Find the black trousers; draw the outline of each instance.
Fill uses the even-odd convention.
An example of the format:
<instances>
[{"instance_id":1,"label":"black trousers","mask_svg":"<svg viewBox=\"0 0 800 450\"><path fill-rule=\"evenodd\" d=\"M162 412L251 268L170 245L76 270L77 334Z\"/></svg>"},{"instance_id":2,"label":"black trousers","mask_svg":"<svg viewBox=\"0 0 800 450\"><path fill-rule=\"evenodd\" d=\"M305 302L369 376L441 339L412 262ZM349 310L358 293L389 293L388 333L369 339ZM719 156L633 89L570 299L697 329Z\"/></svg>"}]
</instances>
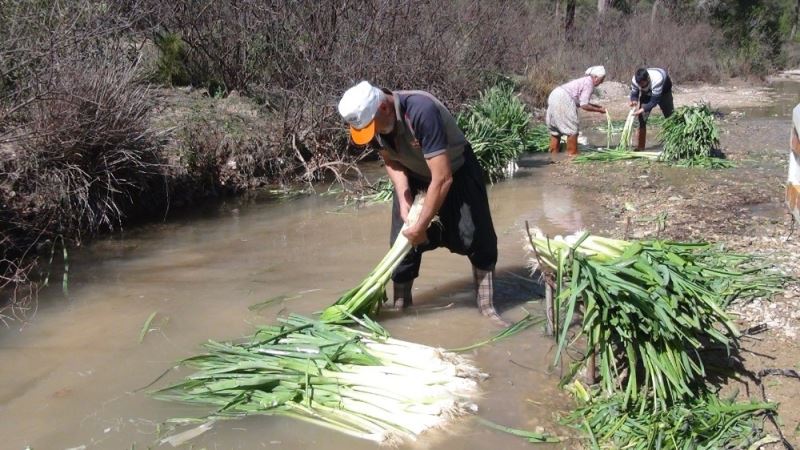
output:
<instances>
[{"instance_id":1,"label":"black trousers","mask_svg":"<svg viewBox=\"0 0 800 450\"><path fill-rule=\"evenodd\" d=\"M418 277L423 252L440 247L445 247L454 253L467 256L473 265L482 270L493 270L497 260L497 239L491 216L483 171L474 155L469 144L464 152L465 162L453 175L453 181L445 199L438 213L440 223L433 222L427 231L428 242L413 248L396 269L391 278L396 282L408 282ZM396 191L393 202L390 244L394 242L403 225ZM412 196L427 189L430 182L408 175Z\"/></svg>"}]
</instances>

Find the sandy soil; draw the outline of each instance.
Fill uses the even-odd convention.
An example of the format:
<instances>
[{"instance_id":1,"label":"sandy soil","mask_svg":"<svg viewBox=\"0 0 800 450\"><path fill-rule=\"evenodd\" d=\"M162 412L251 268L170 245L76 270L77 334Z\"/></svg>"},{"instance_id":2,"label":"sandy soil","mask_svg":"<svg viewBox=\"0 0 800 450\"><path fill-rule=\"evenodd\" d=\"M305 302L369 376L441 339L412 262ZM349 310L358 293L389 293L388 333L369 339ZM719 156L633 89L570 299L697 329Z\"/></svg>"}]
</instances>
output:
<instances>
[{"instance_id":1,"label":"sandy soil","mask_svg":"<svg viewBox=\"0 0 800 450\"><path fill-rule=\"evenodd\" d=\"M774 102L776 93L771 89L764 86L741 81L742 82L730 82L723 85L693 85L689 86L677 85L673 86L673 93L675 106L697 103L708 103L714 107L732 109L765 106ZM628 110L627 100L630 90L629 85L613 81L603 83L597 88L596 92L598 103L606 107L613 117L624 117Z\"/></svg>"},{"instance_id":2,"label":"sandy soil","mask_svg":"<svg viewBox=\"0 0 800 450\"><path fill-rule=\"evenodd\" d=\"M555 183L596 193L597 208L605 211L607 226L597 232L620 236L627 230L632 237L657 236L685 240L706 240L724 243L735 250L767 256L781 270L795 277L800 276L800 237L784 207L784 184L787 174L789 120L787 111L782 117L744 117L730 113L721 120L721 144L729 159L736 163L737 168L724 170L680 169L657 164L630 162L590 164L557 163L551 173ZM731 380L724 390L739 389L740 395L762 400L761 386L756 382L758 372L765 369L791 369L800 372L800 288L795 284L775 297L737 306L735 310L742 329L764 324L767 331L743 339L739 355L747 373L740 381ZM680 87L675 90L675 106L702 100L710 101L715 107L731 110L769 104L775 101L773 91L763 87L727 85L714 87L704 86ZM780 403L781 429L787 440L795 446L800 446L800 379L770 374L762 382L767 399ZM611 99L624 98L627 89L619 83L607 83L599 103L610 105L614 114L626 113L626 104ZM649 136L648 149L658 149L657 138ZM777 434L775 428L767 425L768 432Z\"/></svg>"}]
</instances>

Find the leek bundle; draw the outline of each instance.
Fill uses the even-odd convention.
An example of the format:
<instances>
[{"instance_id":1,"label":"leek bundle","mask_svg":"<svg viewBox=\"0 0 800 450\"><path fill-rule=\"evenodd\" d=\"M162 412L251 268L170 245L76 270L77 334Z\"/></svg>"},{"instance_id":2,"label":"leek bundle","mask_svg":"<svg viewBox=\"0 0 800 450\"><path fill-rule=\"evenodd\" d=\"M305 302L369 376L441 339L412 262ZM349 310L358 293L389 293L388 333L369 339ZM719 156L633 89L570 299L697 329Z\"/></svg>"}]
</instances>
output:
<instances>
[{"instance_id":1,"label":"leek bundle","mask_svg":"<svg viewBox=\"0 0 800 450\"><path fill-rule=\"evenodd\" d=\"M595 129L600 132L615 134L619 134L623 129L625 125L626 121L624 120L610 120L610 118L607 118L607 123L596 126ZM662 127L665 120L662 116L651 115L648 119L647 123L648 127Z\"/></svg>"},{"instance_id":2,"label":"leek bundle","mask_svg":"<svg viewBox=\"0 0 800 450\"><path fill-rule=\"evenodd\" d=\"M530 127L530 128L525 137L526 145L526 152L547 152L549 149L550 134L547 128L544 124L538 124Z\"/></svg>"},{"instance_id":3,"label":"leek bundle","mask_svg":"<svg viewBox=\"0 0 800 450\"><path fill-rule=\"evenodd\" d=\"M300 419L356 437L384 444L394 444L414 439L427 430L444 427L449 421L478 409L472 401L478 392L477 380L484 376L465 358L443 350L390 338L375 322L361 323L370 327L370 331L360 331L293 315L281 320L282 325L260 327L254 335L241 343L222 343L210 341L205 345L208 353L186 359L183 364L199 370L183 381L153 393L157 399L213 406L215 410L205 418L205 422L251 415L278 415ZM183 424L198 419L172 419L168 423Z\"/></svg>"},{"instance_id":4,"label":"leek bundle","mask_svg":"<svg viewBox=\"0 0 800 450\"><path fill-rule=\"evenodd\" d=\"M636 117L632 108L629 112L621 132L620 140L616 148L611 148L611 136L613 129L613 125L609 115L606 112L607 124L606 130L608 147L606 150L599 150L595 152L580 155L574 158L573 162L577 163L600 162L607 162L634 159L659 160L660 152L632 152L631 140L634 121Z\"/></svg>"},{"instance_id":5,"label":"leek bundle","mask_svg":"<svg viewBox=\"0 0 800 450\"><path fill-rule=\"evenodd\" d=\"M540 147L542 128L535 128L531 131L532 115L526 110L525 105L514 92L513 86L507 83L501 83L482 92L477 100L467 105L456 117L459 127L464 133L467 140L471 145L477 160L491 181L513 175L507 168L513 167L516 160L527 150Z\"/></svg>"},{"instance_id":6,"label":"leek bundle","mask_svg":"<svg viewBox=\"0 0 800 450\"><path fill-rule=\"evenodd\" d=\"M631 141L634 121L636 117L634 114L634 110L630 110L627 117L622 130L619 143L616 149L619 151L631 151Z\"/></svg>"},{"instance_id":7,"label":"leek bundle","mask_svg":"<svg viewBox=\"0 0 800 450\"><path fill-rule=\"evenodd\" d=\"M713 113L708 105L702 104L697 106L685 106L677 108L673 114L665 120L661 134L664 147L661 158L665 161L677 161L691 159L711 157L713 152L719 148L719 133Z\"/></svg>"},{"instance_id":8,"label":"leek bundle","mask_svg":"<svg viewBox=\"0 0 800 450\"><path fill-rule=\"evenodd\" d=\"M418 194L413 203L408 214L407 220L389 251L380 262L361 283L341 296L335 303L324 310L320 316L320 320L331 323L345 323L352 322L354 317L359 318L365 315L374 315L379 311L381 306L387 299L385 287L393 272L397 266L412 248L411 244L402 232L416 222L422 210L424 202L424 194Z\"/></svg>"},{"instance_id":9,"label":"leek bundle","mask_svg":"<svg viewBox=\"0 0 800 450\"><path fill-rule=\"evenodd\" d=\"M560 327L556 362L566 347L568 328L582 301L583 317L580 333L587 338L588 351L582 362L597 354L602 388L607 395L619 389L624 392L624 405L637 404L660 410L691 397L706 375L700 352L709 349L731 349L737 345L738 331L723 307L735 299L749 298L776 291L786 281L783 276L765 273L764 267L752 267L752 257L727 253L704 243L681 243L662 241L624 241L581 233L549 239L538 230L529 233L528 249L534 255L529 262L533 268L556 274L555 312L563 311L563 318L555 318Z\"/></svg>"},{"instance_id":10,"label":"leek bundle","mask_svg":"<svg viewBox=\"0 0 800 450\"><path fill-rule=\"evenodd\" d=\"M572 159L574 163L603 162L619 161L623 160L640 159L656 161L660 158L660 152L645 151L635 152L628 150L612 149L610 150L599 150L589 153L581 154Z\"/></svg>"}]
</instances>

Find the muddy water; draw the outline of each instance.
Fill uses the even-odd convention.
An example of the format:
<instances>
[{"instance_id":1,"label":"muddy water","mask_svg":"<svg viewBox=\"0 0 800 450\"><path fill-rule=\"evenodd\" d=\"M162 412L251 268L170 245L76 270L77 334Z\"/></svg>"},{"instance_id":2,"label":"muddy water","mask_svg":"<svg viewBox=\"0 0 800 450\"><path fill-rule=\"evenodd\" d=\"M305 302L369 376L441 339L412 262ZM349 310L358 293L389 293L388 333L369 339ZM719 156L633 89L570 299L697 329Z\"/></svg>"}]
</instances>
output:
<instances>
[{"instance_id":1,"label":"muddy water","mask_svg":"<svg viewBox=\"0 0 800 450\"><path fill-rule=\"evenodd\" d=\"M791 117L791 111L797 105L800 100L800 82L791 80L783 80L777 79L768 84L771 99L770 104L763 106L739 108L721 108L722 113L734 113L734 115L742 114L748 118L782 118Z\"/></svg>"},{"instance_id":2,"label":"muddy water","mask_svg":"<svg viewBox=\"0 0 800 450\"><path fill-rule=\"evenodd\" d=\"M100 241L71 255L68 297L56 288L42 292L39 310L30 322L21 327L0 328L0 447L9 449L134 448L158 447L158 424L169 417L201 416L204 409L154 401L140 390L178 360L196 353L199 344L208 339L231 339L250 333L254 324L273 322L278 315L290 312L310 314L329 304L368 272L388 248L389 205L337 210L338 200L317 195L285 202L264 201L229 203L127 232L124 236ZM521 231L526 220L557 234L592 225L591 198L547 187L548 165L539 157L524 161L515 179L490 186L490 200L500 244L497 284L499 310L510 320L522 317L521 307L541 311L540 288L527 278ZM477 365L492 376L482 386L484 394L479 403L481 416L512 426L533 429L538 425L562 434L567 431L554 425L554 413L569 409L569 401L557 387L558 374L548 372L552 343L537 329L494 346L472 352ZM498 329L479 315L474 304L468 259L441 250L425 254L422 273L415 286L416 308L407 314L384 316L382 322L396 337L443 347L461 346L485 338ZM196 448L244 449L259 448L375 448L370 444L288 419L259 417L221 423L192 442ZM407 448L524 448L525 442L463 420L449 433L432 434ZM253 312L247 307L277 296L287 296L287 300ZM150 332L139 342L144 322L155 311ZM155 384L163 387L173 374Z\"/></svg>"}]
</instances>

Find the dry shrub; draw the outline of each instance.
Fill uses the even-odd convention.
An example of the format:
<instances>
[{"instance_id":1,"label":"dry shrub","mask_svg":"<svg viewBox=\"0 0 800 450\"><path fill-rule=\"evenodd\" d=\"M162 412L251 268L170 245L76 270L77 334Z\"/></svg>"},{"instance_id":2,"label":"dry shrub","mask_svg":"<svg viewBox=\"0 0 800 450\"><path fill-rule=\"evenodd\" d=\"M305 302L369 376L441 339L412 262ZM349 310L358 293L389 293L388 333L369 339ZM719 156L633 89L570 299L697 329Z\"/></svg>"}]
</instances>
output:
<instances>
[{"instance_id":1,"label":"dry shrub","mask_svg":"<svg viewBox=\"0 0 800 450\"><path fill-rule=\"evenodd\" d=\"M58 237L74 244L99 232L120 226L126 213L150 187L160 170L157 134L149 128L149 112L153 104L148 89L133 82L131 69L126 71L114 66L93 68L63 67L53 66L47 82L28 106L18 113L24 115L24 123L5 135L5 140L13 144L17 155L0 160L0 195L7 219L0 226L0 234L4 239L5 256L0 263L0 273L12 273L5 278L28 281L21 268L32 269L31 262L22 263L14 256L27 255L33 257L49 250Z\"/></svg>"},{"instance_id":2,"label":"dry shrub","mask_svg":"<svg viewBox=\"0 0 800 450\"><path fill-rule=\"evenodd\" d=\"M344 133L335 106L339 96L346 88L362 79L393 89L424 89L432 92L454 108L483 88L486 71L499 71L508 60L520 61L509 56L519 48L512 42L515 37L507 23L515 20L515 10L525 10L523 0L491 3L474 0L445 4L440 1L380 0L346 3L311 1L266 3L259 0L240 0L233 2L164 2L153 0L149 3L154 12L146 23L157 37L169 32L180 36L185 45L185 64L193 84L211 87L212 82L222 84L224 90L237 90L255 98L280 121L277 139L284 159L294 159L302 165L301 177L317 179L341 172L342 164L353 163L362 153L342 151Z\"/></svg>"},{"instance_id":3,"label":"dry shrub","mask_svg":"<svg viewBox=\"0 0 800 450\"><path fill-rule=\"evenodd\" d=\"M93 234L105 229L113 229L121 223L127 205L131 205L158 171L159 159L156 135L149 127L149 114L152 104L148 89L132 82L132 71L125 72L115 67L102 67L94 69L65 68L53 77L53 86L43 98L31 104L26 124L13 139L25 156L18 160L18 170L23 172L16 190L18 194L34 196L37 200L31 204L30 213L40 217L52 216L60 232L78 240L81 233ZM41 229L52 229L44 222Z\"/></svg>"},{"instance_id":4,"label":"dry shrub","mask_svg":"<svg viewBox=\"0 0 800 450\"><path fill-rule=\"evenodd\" d=\"M525 42L526 51L531 57L525 75L524 89L537 107L545 106L549 89L572 79L582 76L587 67L599 64L605 65L608 74L607 79L628 83L637 67L660 67L668 69L673 79L677 83L695 81L714 82L727 75L716 49L722 45L722 34L707 24L691 20L681 21L664 14L651 24L649 12L643 11L627 15L615 10L608 11L603 18L597 19L592 12L584 10L584 15L576 20L577 25L568 39L559 39L553 33L551 16L544 11L533 19L537 22L531 29L531 36Z\"/></svg>"},{"instance_id":5,"label":"dry shrub","mask_svg":"<svg viewBox=\"0 0 800 450\"><path fill-rule=\"evenodd\" d=\"M563 62L555 61L549 62L541 61L537 64L530 67L526 72L525 76L520 84L520 89L526 94L525 97L530 104L536 107L545 107L550 93L556 87L564 82L564 75Z\"/></svg>"}]
</instances>

